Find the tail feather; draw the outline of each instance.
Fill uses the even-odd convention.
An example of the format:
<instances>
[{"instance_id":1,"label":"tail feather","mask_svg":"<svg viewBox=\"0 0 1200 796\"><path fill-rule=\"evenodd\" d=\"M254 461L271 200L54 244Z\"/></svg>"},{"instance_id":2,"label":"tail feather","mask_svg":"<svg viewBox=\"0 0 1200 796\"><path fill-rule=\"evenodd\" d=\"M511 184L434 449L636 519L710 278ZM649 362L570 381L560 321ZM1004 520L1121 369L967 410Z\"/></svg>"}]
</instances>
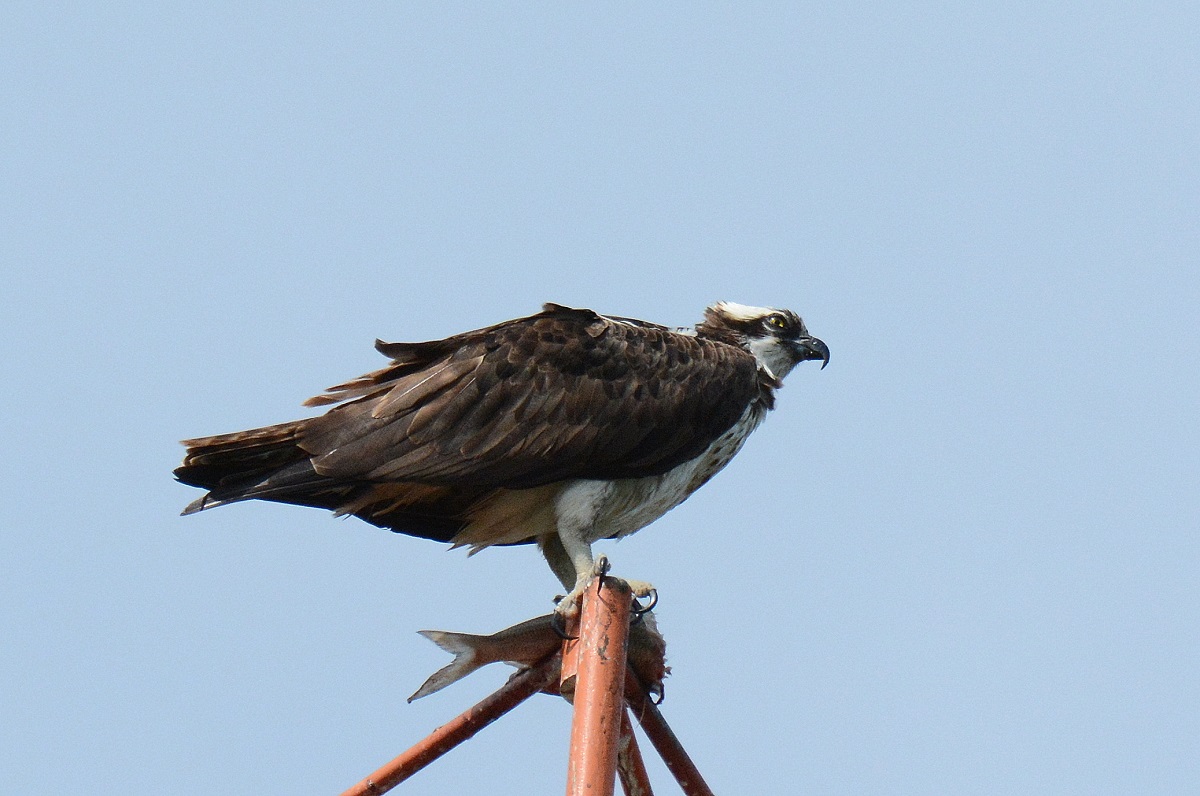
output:
<instances>
[{"instance_id":1,"label":"tail feather","mask_svg":"<svg viewBox=\"0 0 1200 796\"><path fill-rule=\"evenodd\" d=\"M235 480L247 480L255 475L276 470L306 458L308 454L299 447L298 439L308 421L302 420L235 433L186 440L182 443L188 448L183 463L174 473L179 480L190 485L213 489Z\"/></svg>"},{"instance_id":2,"label":"tail feather","mask_svg":"<svg viewBox=\"0 0 1200 796\"><path fill-rule=\"evenodd\" d=\"M489 490L467 487L452 490L420 483L384 482L351 476L318 473L313 461L315 453L326 452L312 436L313 423L324 419L318 417L228 434L185 440L187 451L182 465L173 472L179 482L209 490L204 496L191 502L182 512L185 516L226 504L255 499L327 509L339 514L353 514L372 524L402 533L449 543L464 526L466 510Z\"/></svg>"},{"instance_id":3,"label":"tail feather","mask_svg":"<svg viewBox=\"0 0 1200 796\"><path fill-rule=\"evenodd\" d=\"M227 503L253 498L280 499L297 490L311 487L320 480L309 461L309 453L300 447L299 438L308 421L302 420L252 430L183 441L187 448L183 464L174 471L175 478L183 483L208 489L209 493L188 505L182 512L186 515Z\"/></svg>"}]
</instances>

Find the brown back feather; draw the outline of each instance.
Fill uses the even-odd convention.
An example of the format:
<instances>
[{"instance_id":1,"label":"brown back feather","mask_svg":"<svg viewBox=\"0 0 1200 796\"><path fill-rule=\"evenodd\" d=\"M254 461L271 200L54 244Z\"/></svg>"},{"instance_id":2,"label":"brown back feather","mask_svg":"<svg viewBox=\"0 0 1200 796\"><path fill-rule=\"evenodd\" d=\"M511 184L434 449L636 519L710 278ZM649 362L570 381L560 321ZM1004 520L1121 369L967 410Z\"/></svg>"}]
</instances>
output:
<instances>
[{"instance_id":1,"label":"brown back feather","mask_svg":"<svg viewBox=\"0 0 1200 796\"><path fill-rule=\"evenodd\" d=\"M213 490L192 508L256 497L345 511L408 534L448 539L460 528L468 505L497 488L520 489L572 478L634 478L660 474L700 454L754 402L764 400L754 357L742 347L641 322L607 319L589 311L549 305L540 314L438 341L376 344L393 361L389 366L337 386L306 402L310 405L337 404L323 416L259 429L186 441L188 452L176 475L183 482Z\"/></svg>"}]
</instances>

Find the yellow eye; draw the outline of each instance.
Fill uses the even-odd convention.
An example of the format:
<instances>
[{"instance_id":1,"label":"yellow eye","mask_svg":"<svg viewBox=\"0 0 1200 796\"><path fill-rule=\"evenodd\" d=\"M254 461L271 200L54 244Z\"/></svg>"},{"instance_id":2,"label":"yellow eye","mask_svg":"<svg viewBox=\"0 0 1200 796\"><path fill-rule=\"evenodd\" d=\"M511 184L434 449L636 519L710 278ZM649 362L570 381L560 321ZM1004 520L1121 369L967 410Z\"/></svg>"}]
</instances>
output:
<instances>
[{"instance_id":1,"label":"yellow eye","mask_svg":"<svg viewBox=\"0 0 1200 796\"><path fill-rule=\"evenodd\" d=\"M771 328L781 330L785 329L787 324L784 316L777 314L773 314L766 317L766 322Z\"/></svg>"}]
</instances>

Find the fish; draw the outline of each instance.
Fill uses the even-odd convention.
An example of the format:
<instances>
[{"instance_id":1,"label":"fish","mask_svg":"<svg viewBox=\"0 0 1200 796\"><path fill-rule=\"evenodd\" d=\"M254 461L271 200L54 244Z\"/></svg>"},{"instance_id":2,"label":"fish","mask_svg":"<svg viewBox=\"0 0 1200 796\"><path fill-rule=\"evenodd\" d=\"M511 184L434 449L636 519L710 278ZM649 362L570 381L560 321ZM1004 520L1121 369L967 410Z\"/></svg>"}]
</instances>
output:
<instances>
[{"instance_id":1,"label":"fish","mask_svg":"<svg viewBox=\"0 0 1200 796\"><path fill-rule=\"evenodd\" d=\"M409 703L439 691L488 664L503 662L521 669L528 668L547 658L564 642L555 630L553 614L545 614L519 623L490 635L482 635L436 630L422 630L417 632L454 656L451 663L435 672L407 699ZM628 661L647 690L660 701L663 693L663 680L670 670L665 664L665 642L658 630L653 612L641 614L641 620L630 627Z\"/></svg>"}]
</instances>

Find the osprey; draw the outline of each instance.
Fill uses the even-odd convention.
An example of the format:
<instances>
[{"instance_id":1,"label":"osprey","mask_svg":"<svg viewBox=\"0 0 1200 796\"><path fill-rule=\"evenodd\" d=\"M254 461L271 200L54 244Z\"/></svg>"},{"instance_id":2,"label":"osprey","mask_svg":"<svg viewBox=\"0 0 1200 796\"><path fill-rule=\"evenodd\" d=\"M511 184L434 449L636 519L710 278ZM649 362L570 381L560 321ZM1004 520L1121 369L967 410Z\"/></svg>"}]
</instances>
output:
<instances>
[{"instance_id":1,"label":"osprey","mask_svg":"<svg viewBox=\"0 0 1200 796\"><path fill-rule=\"evenodd\" d=\"M397 532L479 550L492 545L536 543L570 595L559 606L567 614L594 571L593 542L633 534L679 504L729 462L771 408L782 379L802 360L829 361L829 348L791 311L721 302L710 307L693 331L548 303L541 313L431 342L375 344L392 363L304 402L307 406L336 405L321 416L241 432L188 440L185 460L173 473L182 483L210 490L184 510L184 515L242 500L257 499L324 508ZM637 583L634 591L645 597L650 586Z\"/></svg>"}]
</instances>

